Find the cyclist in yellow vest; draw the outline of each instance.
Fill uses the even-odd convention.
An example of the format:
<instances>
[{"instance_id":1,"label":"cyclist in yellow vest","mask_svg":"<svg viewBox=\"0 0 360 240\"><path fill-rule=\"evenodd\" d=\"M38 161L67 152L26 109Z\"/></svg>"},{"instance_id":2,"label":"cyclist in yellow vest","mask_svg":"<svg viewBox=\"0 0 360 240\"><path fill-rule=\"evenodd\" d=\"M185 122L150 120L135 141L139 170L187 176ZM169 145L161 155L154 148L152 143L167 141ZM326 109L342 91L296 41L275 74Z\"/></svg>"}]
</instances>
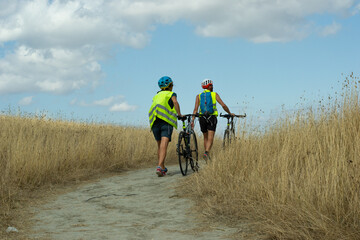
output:
<instances>
[{"instance_id":1,"label":"cyclist in yellow vest","mask_svg":"<svg viewBox=\"0 0 360 240\"><path fill-rule=\"evenodd\" d=\"M167 76L163 76L163 77L159 79L158 84L161 90L153 97L153 101L149 111L149 117L150 127L153 133L158 145L158 166L156 170L156 174L160 177L165 176L168 170L165 166L165 161L167 150L168 145L171 140L171 137L174 127L177 128L177 117L181 117L180 107L178 102L176 93L172 92L173 86L173 82L171 78Z\"/></svg>"},{"instance_id":2,"label":"cyclist in yellow vest","mask_svg":"<svg viewBox=\"0 0 360 240\"><path fill-rule=\"evenodd\" d=\"M218 111L217 110L216 103L219 103L225 111L229 114L233 115L227 106L216 92L213 92L213 81L209 79L206 79L202 81L201 85L204 90L204 92L196 96L195 106L194 109L193 114L197 113L200 105L200 112L199 110L200 117L199 119L201 131L204 137L204 146L205 152L203 156L205 160L209 159L209 153L213 144L215 132L216 131ZM201 109L209 105L212 106L212 109ZM211 103L206 103L206 97L208 94L208 99L210 99ZM195 118L193 118L191 124L192 128L194 128L194 122Z\"/></svg>"}]
</instances>

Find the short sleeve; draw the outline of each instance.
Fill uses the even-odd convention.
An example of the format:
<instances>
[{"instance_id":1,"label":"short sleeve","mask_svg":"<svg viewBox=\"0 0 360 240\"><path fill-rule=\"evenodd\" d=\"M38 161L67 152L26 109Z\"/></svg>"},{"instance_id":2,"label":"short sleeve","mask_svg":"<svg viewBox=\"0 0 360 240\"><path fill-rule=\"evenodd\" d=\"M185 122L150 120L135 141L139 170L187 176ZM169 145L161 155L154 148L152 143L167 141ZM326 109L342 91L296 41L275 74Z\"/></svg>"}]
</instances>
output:
<instances>
[{"instance_id":1,"label":"short sleeve","mask_svg":"<svg viewBox=\"0 0 360 240\"><path fill-rule=\"evenodd\" d=\"M172 109L174 106L174 104L171 98L174 96L177 97L177 94L175 93L174 92L168 102L169 105Z\"/></svg>"}]
</instances>

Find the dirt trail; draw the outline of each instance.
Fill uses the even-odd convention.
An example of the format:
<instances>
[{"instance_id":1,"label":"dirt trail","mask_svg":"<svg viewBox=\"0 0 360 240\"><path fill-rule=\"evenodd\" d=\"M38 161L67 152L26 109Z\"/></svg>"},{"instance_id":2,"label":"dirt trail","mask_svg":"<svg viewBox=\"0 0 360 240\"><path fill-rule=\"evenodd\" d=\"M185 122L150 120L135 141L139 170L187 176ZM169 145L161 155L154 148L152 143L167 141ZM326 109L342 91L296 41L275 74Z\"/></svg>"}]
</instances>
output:
<instances>
[{"instance_id":1,"label":"dirt trail","mask_svg":"<svg viewBox=\"0 0 360 240\"><path fill-rule=\"evenodd\" d=\"M171 166L168 176L160 178L155 175L155 168L133 171L79 187L77 190L60 196L55 200L33 211L37 212L32 221L34 223L33 232L29 237L33 239L109 239L225 239L237 231L223 226L215 226L209 225L206 229L200 226L193 215L189 210L192 204L189 200L177 197L174 189L175 183L183 177L176 166Z\"/></svg>"}]
</instances>

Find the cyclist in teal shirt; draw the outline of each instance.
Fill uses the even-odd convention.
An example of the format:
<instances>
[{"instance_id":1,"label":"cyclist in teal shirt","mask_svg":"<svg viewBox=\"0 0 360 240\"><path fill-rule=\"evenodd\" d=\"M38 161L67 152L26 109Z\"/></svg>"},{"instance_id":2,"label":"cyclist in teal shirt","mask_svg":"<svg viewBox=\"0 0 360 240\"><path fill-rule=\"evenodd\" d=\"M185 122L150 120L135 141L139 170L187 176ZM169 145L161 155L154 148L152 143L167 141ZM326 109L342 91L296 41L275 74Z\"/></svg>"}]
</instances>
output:
<instances>
[{"instance_id":1,"label":"cyclist in teal shirt","mask_svg":"<svg viewBox=\"0 0 360 240\"><path fill-rule=\"evenodd\" d=\"M163 76L158 82L158 84L161 90L153 97L153 102L149 111L149 117L150 127L153 133L158 145L158 166L156 170L156 174L160 177L165 176L167 172L167 168L165 166L165 161L167 150L168 145L171 140L171 137L174 127L177 128L177 117L181 117L180 107L178 102L176 93L172 93L173 86L173 82L171 78L167 76Z\"/></svg>"}]
</instances>

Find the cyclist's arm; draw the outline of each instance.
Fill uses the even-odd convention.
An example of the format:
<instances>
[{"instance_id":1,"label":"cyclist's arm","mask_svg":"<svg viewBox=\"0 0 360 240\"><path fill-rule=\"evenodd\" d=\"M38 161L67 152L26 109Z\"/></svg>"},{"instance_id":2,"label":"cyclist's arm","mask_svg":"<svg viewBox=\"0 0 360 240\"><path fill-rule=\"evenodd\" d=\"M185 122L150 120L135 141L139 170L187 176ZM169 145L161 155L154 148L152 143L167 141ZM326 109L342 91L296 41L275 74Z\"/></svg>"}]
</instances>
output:
<instances>
[{"instance_id":1,"label":"cyclist's arm","mask_svg":"<svg viewBox=\"0 0 360 240\"><path fill-rule=\"evenodd\" d=\"M225 112L226 111L228 114L233 115L234 115L234 114L230 112L229 108L227 106L222 100L219 95L219 94L216 93L216 101L221 105Z\"/></svg>"},{"instance_id":2,"label":"cyclist's arm","mask_svg":"<svg viewBox=\"0 0 360 240\"><path fill-rule=\"evenodd\" d=\"M176 96L172 96L171 98L173 102L175 109L179 117L183 116L181 114L181 113L179 104L177 100Z\"/></svg>"},{"instance_id":3,"label":"cyclist's arm","mask_svg":"<svg viewBox=\"0 0 360 240\"><path fill-rule=\"evenodd\" d=\"M200 102L199 104L199 96L197 95L196 97L194 110L193 113L193 114L197 114ZM195 118L193 115L192 120L193 123L195 119Z\"/></svg>"}]
</instances>

